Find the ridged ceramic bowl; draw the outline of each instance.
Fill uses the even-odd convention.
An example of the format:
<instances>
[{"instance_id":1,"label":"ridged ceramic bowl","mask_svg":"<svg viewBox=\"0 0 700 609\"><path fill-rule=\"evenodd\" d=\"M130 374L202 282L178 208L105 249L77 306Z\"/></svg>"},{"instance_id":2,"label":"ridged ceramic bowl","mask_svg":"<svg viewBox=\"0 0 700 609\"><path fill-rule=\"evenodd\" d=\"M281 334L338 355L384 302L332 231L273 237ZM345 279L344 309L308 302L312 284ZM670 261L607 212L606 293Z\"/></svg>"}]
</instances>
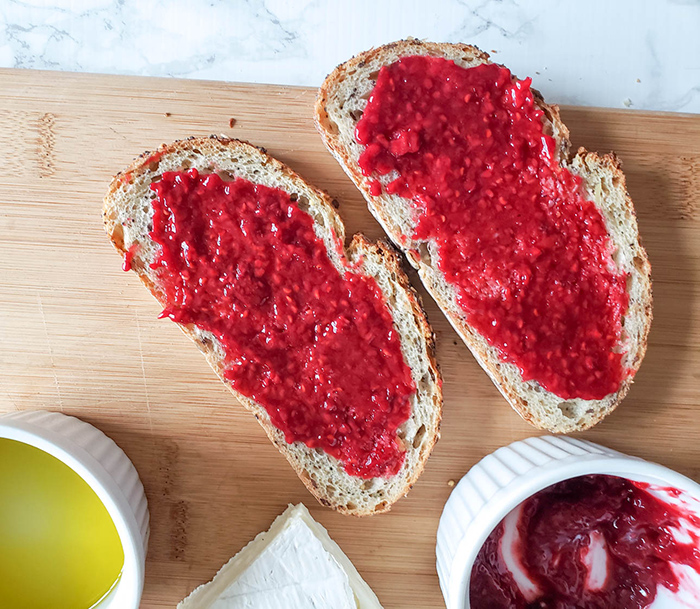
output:
<instances>
[{"instance_id":1,"label":"ridged ceramic bowl","mask_svg":"<svg viewBox=\"0 0 700 609\"><path fill-rule=\"evenodd\" d=\"M505 516L526 499L541 490L560 481L588 474L606 474L661 486L677 488L700 507L700 485L680 474L663 466L623 454L590 442L564 437L543 436L519 441L497 450L480 461L464 476L451 493L441 516L437 537L437 569L441 587L448 609L470 609L469 588L471 571L479 551L489 535Z\"/></svg>"},{"instance_id":2,"label":"ridged ceramic bowl","mask_svg":"<svg viewBox=\"0 0 700 609\"><path fill-rule=\"evenodd\" d=\"M104 504L114 522L122 543L124 554L124 564L121 576L115 587L96 605L94 609L138 609L143 589L145 560L149 534L149 515L143 487L135 468L124 452L102 432L91 425L73 417L54 412L40 411L23 411L0 416L0 437L14 440L34 446L55 457L67 465L85 480Z\"/></svg>"}]
</instances>

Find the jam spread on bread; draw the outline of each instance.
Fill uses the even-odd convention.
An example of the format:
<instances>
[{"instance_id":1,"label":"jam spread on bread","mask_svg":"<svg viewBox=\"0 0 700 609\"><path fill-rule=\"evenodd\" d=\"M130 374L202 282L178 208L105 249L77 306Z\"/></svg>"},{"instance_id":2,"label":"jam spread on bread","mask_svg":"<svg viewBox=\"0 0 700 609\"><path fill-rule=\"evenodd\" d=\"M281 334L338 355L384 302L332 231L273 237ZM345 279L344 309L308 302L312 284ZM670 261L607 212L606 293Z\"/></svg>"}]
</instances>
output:
<instances>
[{"instance_id":1,"label":"jam spread on bread","mask_svg":"<svg viewBox=\"0 0 700 609\"><path fill-rule=\"evenodd\" d=\"M490 63L466 69L447 59L425 56L409 56L381 69L363 115L356 126L355 139L364 147L359 162L362 172L371 179L371 195L378 196L382 191L412 200L413 240L434 242L438 255L437 266L453 289L468 322L496 348L503 360L518 366L525 381L533 380L561 398L600 399L619 390L622 381L630 372L622 366L622 319L627 309L626 274L617 270L604 220L593 202L586 197L581 180L556 160L556 141L543 130L543 112L537 105L528 80L515 80L507 69ZM390 174L391 181L383 189L377 178Z\"/></svg>"},{"instance_id":2,"label":"jam spread on bread","mask_svg":"<svg viewBox=\"0 0 700 609\"><path fill-rule=\"evenodd\" d=\"M287 442L303 442L340 460L349 474L365 478L396 475L404 461L405 451L396 432L411 414L410 398L416 390L390 313L376 281L348 265L340 273L330 260L324 243L315 233L312 219L285 191L239 179L224 181L217 174L201 175L195 170L168 173L150 187L154 193L152 238L160 247L153 265L166 303L162 316L212 333L224 348L226 367L223 373L237 391L263 405L273 425L282 431Z\"/></svg>"},{"instance_id":3,"label":"jam spread on bread","mask_svg":"<svg viewBox=\"0 0 700 609\"><path fill-rule=\"evenodd\" d=\"M138 243L133 243L125 253L122 268L125 272L131 271L132 267L133 258L138 248Z\"/></svg>"},{"instance_id":4,"label":"jam spread on bread","mask_svg":"<svg viewBox=\"0 0 700 609\"><path fill-rule=\"evenodd\" d=\"M671 594L677 594L684 585L683 567L700 573L700 520L684 507L681 492L676 489L663 489L613 476L591 475L566 480L545 489L527 500L498 525L481 548L471 573L470 588L471 609L640 609L652 605L662 585ZM680 606L698 606L682 602Z\"/></svg>"}]
</instances>

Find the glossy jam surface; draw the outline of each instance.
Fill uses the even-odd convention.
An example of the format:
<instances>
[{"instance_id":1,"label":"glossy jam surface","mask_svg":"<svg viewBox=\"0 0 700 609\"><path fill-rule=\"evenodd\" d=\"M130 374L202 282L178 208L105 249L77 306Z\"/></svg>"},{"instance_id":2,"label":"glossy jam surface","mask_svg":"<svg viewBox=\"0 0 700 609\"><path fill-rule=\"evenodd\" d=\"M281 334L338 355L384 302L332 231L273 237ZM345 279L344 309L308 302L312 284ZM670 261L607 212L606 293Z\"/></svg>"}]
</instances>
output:
<instances>
[{"instance_id":1,"label":"glossy jam surface","mask_svg":"<svg viewBox=\"0 0 700 609\"><path fill-rule=\"evenodd\" d=\"M70 468L54 457L30 445L7 439L0 439L0 609L90 609L115 585L121 573L124 560L122 545L115 526L105 507L86 482Z\"/></svg>"},{"instance_id":2,"label":"glossy jam surface","mask_svg":"<svg viewBox=\"0 0 700 609\"><path fill-rule=\"evenodd\" d=\"M627 308L626 276L615 269L604 222L595 205L584 197L580 179L555 161L555 139L543 133L542 111L535 106L530 80L514 81L509 71L496 65L483 65L466 70L443 58L406 57L382 69L354 136L365 147L358 162L365 176L397 175L385 190L412 200L416 228L412 239L434 241L439 251L438 267L455 289L468 321L498 349L503 359L518 366L526 380L535 380L561 398L598 399L618 390L625 373L621 364L622 355L614 350L621 337L621 320ZM370 189L375 196L383 190L376 178Z\"/></svg>"},{"instance_id":3,"label":"glossy jam surface","mask_svg":"<svg viewBox=\"0 0 700 609\"><path fill-rule=\"evenodd\" d=\"M275 426L284 432L287 442L301 441L340 459L348 473L365 478L394 475L400 468L406 455L396 431L410 416L410 398L415 389L410 370L404 361L394 323L376 281L347 268L342 276L328 257L324 244L315 234L312 219L286 192L240 179L225 181L215 174L201 175L194 171L166 174L151 187L155 192L152 239L161 245L154 267L165 289L167 304L162 314L181 324L193 324L214 334L222 343L226 356L226 375L237 391L263 404Z\"/></svg>"},{"instance_id":4,"label":"glossy jam surface","mask_svg":"<svg viewBox=\"0 0 700 609\"><path fill-rule=\"evenodd\" d=\"M648 491L649 486L613 476L593 475L571 479L548 487L526 501L493 531L481 549L472 571L470 589L471 609L640 609L652 605L660 585L675 593L681 584L676 565L687 565L700 573L699 519L681 505L671 504ZM679 494L678 489L663 489L672 497ZM677 540L674 530L684 532Z\"/></svg>"}]
</instances>

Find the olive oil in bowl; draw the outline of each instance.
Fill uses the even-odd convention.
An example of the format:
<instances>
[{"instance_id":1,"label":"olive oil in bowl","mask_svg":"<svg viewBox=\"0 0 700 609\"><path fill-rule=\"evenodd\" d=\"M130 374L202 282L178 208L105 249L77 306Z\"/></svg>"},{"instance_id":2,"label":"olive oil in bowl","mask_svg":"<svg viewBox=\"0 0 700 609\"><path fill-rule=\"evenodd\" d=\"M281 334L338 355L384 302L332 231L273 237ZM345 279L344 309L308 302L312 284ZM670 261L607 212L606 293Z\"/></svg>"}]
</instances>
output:
<instances>
[{"instance_id":1,"label":"olive oil in bowl","mask_svg":"<svg viewBox=\"0 0 700 609\"><path fill-rule=\"evenodd\" d=\"M67 465L40 449L18 441L0 438L0 609L92 609L118 582L124 563L124 553L117 530L105 506L86 482Z\"/></svg>"}]
</instances>

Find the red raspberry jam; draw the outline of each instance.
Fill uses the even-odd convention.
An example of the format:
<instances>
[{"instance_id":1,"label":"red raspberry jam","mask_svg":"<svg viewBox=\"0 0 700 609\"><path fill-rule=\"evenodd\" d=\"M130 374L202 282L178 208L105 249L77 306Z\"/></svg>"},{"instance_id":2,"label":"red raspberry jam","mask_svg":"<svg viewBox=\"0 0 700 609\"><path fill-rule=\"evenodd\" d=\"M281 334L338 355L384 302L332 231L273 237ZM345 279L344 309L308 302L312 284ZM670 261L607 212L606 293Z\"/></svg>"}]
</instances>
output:
<instances>
[{"instance_id":1,"label":"red raspberry jam","mask_svg":"<svg viewBox=\"0 0 700 609\"><path fill-rule=\"evenodd\" d=\"M365 478L395 475L406 457L396 430L410 417L410 398L416 390L389 311L375 280L356 273L349 267L341 275L328 257L324 244L315 234L311 217L299 208L286 192L240 179L225 182L217 175L199 175L195 169L186 172L166 173L150 187L155 193L152 239L161 246L154 263L166 299L163 315L180 324L193 324L216 335L227 354L225 376L237 391L261 403L289 443L297 441L319 448L341 461L349 474Z\"/></svg>"},{"instance_id":2,"label":"red raspberry jam","mask_svg":"<svg viewBox=\"0 0 700 609\"><path fill-rule=\"evenodd\" d=\"M683 577L678 567L685 564L700 574L700 520L676 501L669 503L650 491L663 491L662 496L674 498L683 496L678 489L663 489L613 476L591 475L563 481L547 488L527 500L496 527L480 550L471 574L470 603L472 609L640 609L652 604L662 586L675 595L683 585ZM672 530L682 531L679 542Z\"/></svg>"},{"instance_id":3,"label":"red raspberry jam","mask_svg":"<svg viewBox=\"0 0 700 609\"><path fill-rule=\"evenodd\" d=\"M125 254L124 257L122 268L125 272L131 270L133 258L138 248L138 243L133 243L129 248Z\"/></svg>"},{"instance_id":4,"label":"red raspberry jam","mask_svg":"<svg viewBox=\"0 0 700 609\"><path fill-rule=\"evenodd\" d=\"M499 352L503 360L518 365L525 380L534 380L561 398L599 399L617 391L625 374L617 347L622 335L622 317L627 310L626 275L616 269L602 216L583 191L581 179L556 162L554 139L543 132L543 112L536 106L529 80L516 81L507 69L493 64L466 69L440 57L410 56L382 68L354 136L365 147L358 161L364 175L373 177L372 194L378 196L376 176L396 172L386 191L412 200L416 226L412 239L434 241L439 253L438 267L455 290L467 319Z\"/></svg>"}]
</instances>

